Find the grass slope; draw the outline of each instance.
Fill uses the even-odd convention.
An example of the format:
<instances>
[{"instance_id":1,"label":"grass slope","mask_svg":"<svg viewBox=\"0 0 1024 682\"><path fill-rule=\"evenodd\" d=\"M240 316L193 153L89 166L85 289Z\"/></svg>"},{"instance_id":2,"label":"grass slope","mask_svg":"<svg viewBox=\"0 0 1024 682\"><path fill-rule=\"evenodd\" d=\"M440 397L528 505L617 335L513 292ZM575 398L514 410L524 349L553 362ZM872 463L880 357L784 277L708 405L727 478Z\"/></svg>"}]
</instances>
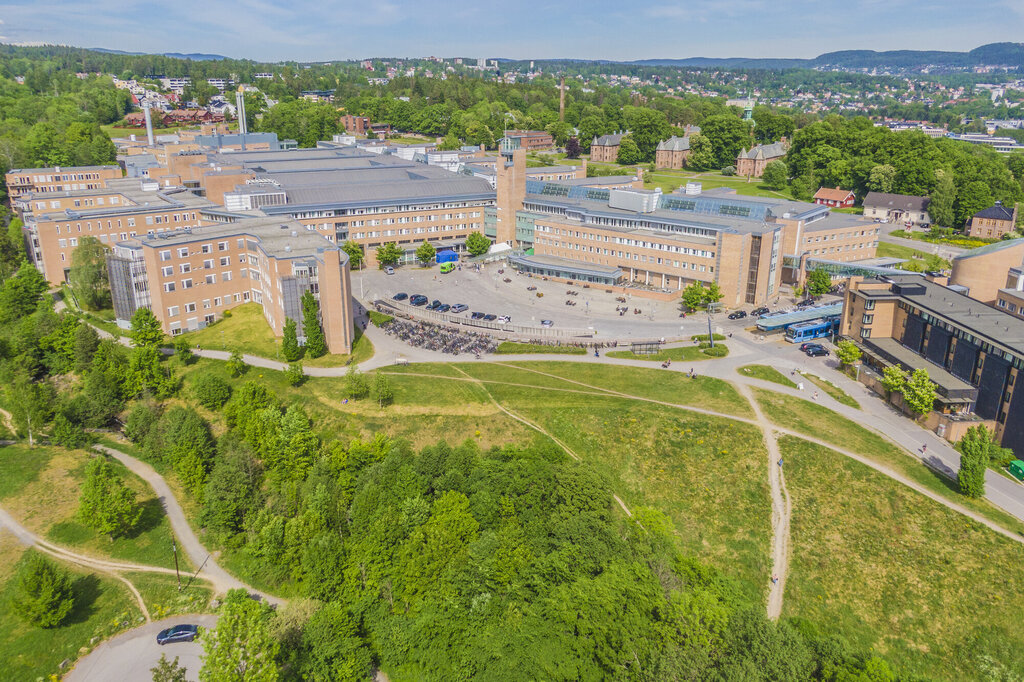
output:
<instances>
[{"instance_id":1,"label":"grass slope","mask_svg":"<svg viewBox=\"0 0 1024 682\"><path fill-rule=\"evenodd\" d=\"M1017 679L1024 674L1024 635L1019 626L1024 603L1024 576L1019 569L1024 557L1023 547L862 465L828 449L790 436L779 440L786 459L786 480L793 502L791 534L792 555L784 615L805 617L849 638L858 648L873 648L908 673L957 680ZM1014 675L987 677L980 672L986 655L995 669L1011 670Z\"/></svg>"},{"instance_id":2,"label":"grass slope","mask_svg":"<svg viewBox=\"0 0 1024 682\"><path fill-rule=\"evenodd\" d=\"M780 372L774 368L764 365L753 364L737 368L737 371L744 375L758 379L775 383L795 389L797 385Z\"/></svg>"},{"instance_id":3,"label":"grass slope","mask_svg":"<svg viewBox=\"0 0 1024 682\"><path fill-rule=\"evenodd\" d=\"M78 496L88 462L94 455L90 452L43 446L30 448L24 443L0 448L0 504L28 529L54 543L89 555L173 568L173 556L170 550L173 535L160 503L148 485L115 461L110 460L126 484L138 493L138 500L144 511L139 524L130 536L111 540L77 521ZM191 567L185 555L180 555L181 566L186 571Z\"/></svg>"}]
</instances>

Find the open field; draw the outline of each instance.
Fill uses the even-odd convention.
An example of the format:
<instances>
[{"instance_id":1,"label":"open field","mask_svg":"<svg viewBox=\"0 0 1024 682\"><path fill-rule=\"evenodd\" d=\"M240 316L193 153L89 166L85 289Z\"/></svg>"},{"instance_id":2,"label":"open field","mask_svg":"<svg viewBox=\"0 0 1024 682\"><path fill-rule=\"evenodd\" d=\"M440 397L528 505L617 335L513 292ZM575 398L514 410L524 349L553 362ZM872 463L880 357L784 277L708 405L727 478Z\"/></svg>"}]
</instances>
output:
<instances>
[{"instance_id":1,"label":"open field","mask_svg":"<svg viewBox=\"0 0 1024 682\"><path fill-rule=\"evenodd\" d=\"M60 672L58 666L65 658L74 661L79 657L80 648L89 646L92 637L105 638L123 629L137 625L142 617L134 600L122 583L112 578L81 571L63 564L58 564L71 573L76 603L65 624L57 628L43 629L26 624L11 613L6 607L8 601L15 593L15 581L13 575L16 563L27 550L14 542L12 536L3 532L0 536L0 598L5 607L0 614L0 680L32 680Z\"/></svg>"},{"instance_id":2,"label":"open field","mask_svg":"<svg viewBox=\"0 0 1024 682\"><path fill-rule=\"evenodd\" d=\"M930 257L934 257L934 255L905 245L880 241L877 246L876 255L879 257L891 257L923 261ZM943 267L947 268L951 267L951 262L941 259L943 263Z\"/></svg>"},{"instance_id":3,"label":"open field","mask_svg":"<svg viewBox=\"0 0 1024 682\"><path fill-rule=\"evenodd\" d=\"M942 244L970 249L975 248L1000 241L999 239L988 239L955 235L952 237L933 237L925 232L915 231L907 232L901 228L888 232L892 236L897 237L935 244Z\"/></svg>"},{"instance_id":4,"label":"open field","mask_svg":"<svg viewBox=\"0 0 1024 682\"><path fill-rule=\"evenodd\" d=\"M285 362L280 353L281 344L264 317L260 304L251 302L233 308L230 315L203 329L182 334L194 346L209 350L236 351ZM309 367L329 367L345 365L351 359L358 363L368 359L373 356L373 345L357 326L352 355L330 354L314 359L303 358L300 362Z\"/></svg>"},{"instance_id":5,"label":"open field","mask_svg":"<svg viewBox=\"0 0 1024 682\"><path fill-rule=\"evenodd\" d=\"M130 127L123 128L115 126L117 124L109 124L99 126L110 138L129 138L132 134L136 135L136 139L145 141L147 134L145 126L140 128ZM175 134L179 132L191 128L196 130L197 126L174 126L176 127L156 128L153 129L154 136Z\"/></svg>"},{"instance_id":6,"label":"open field","mask_svg":"<svg viewBox=\"0 0 1024 682\"><path fill-rule=\"evenodd\" d=\"M570 346L556 346L537 344L521 343L505 341L499 344L495 352L498 354L525 354L530 353L539 354L584 355L588 352L585 348Z\"/></svg>"},{"instance_id":7,"label":"open field","mask_svg":"<svg viewBox=\"0 0 1024 682\"><path fill-rule=\"evenodd\" d=\"M753 364L737 368L738 372L750 377L779 384L791 388L797 388L796 384L780 372L774 368L764 365Z\"/></svg>"},{"instance_id":8,"label":"open field","mask_svg":"<svg viewBox=\"0 0 1024 682\"><path fill-rule=\"evenodd\" d=\"M935 679L979 680L1018 679L1024 672L1024 635L1019 626L1024 603L1024 576L1019 569L1024 557L1024 547L912 491L864 465L824 448L790 436L779 440L786 459L786 480L793 502L791 545L792 557L783 616L808 618L826 631L841 634L859 649L877 651L905 672ZM986 656L991 667L1006 674L987 677L980 672Z\"/></svg>"},{"instance_id":9,"label":"open field","mask_svg":"<svg viewBox=\"0 0 1024 682\"><path fill-rule=\"evenodd\" d=\"M975 500L959 495L954 481L932 470L896 445L821 405L795 397L754 388L755 395L765 414L773 423L811 436L865 456L894 470L952 501L971 509L1010 530L1024 535L1024 523L984 499Z\"/></svg>"},{"instance_id":10,"label":"open field","mask_svg":"<svg viewBox=\"0 0 1024 682\"><path fill-rule=\"evenodd\" d=\"M137 499L144 511L138 526L128 537L120 537L112 541L77 520L78 497L88 461L95 455L90 452L43 446L29 448L25 443L0 448L0 505L28 529L54 543L91 556L116 559L170 568L174 566L171 544L173 535L160 503L147 485L117 462L112 460L113 465L127 485L138 493ZM185 555L179 555L183 571L192 567Z\"/></svg>"}]
</instances>

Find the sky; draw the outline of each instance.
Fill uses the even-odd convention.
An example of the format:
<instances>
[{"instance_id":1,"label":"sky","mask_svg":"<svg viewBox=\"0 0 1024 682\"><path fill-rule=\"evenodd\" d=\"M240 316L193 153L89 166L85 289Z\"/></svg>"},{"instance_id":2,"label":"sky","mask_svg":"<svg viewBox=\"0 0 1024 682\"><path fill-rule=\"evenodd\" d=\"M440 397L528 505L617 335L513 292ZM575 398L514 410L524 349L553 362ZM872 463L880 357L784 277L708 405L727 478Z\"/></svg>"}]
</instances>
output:
<instances>
[{"instance_id":1,"label":"sky","mask_svg":"<svg viewBox=\"0 0 1024 682\"><path fill-rule=\"evenodd\" d=\"M473 57L531 59L560 58L628 60L655 58L718 57L813 57L825 52L850 49L926 49L964 51L992 42L1024 40L1024 0L655 0L501 0L369 0L208 0L204 2L125 2L121 0L0 0L0 42L22 44L57 44L148 52L207 53L272 62L284 60L320 61L374 57Z\"/></svg>"}]
</instances>

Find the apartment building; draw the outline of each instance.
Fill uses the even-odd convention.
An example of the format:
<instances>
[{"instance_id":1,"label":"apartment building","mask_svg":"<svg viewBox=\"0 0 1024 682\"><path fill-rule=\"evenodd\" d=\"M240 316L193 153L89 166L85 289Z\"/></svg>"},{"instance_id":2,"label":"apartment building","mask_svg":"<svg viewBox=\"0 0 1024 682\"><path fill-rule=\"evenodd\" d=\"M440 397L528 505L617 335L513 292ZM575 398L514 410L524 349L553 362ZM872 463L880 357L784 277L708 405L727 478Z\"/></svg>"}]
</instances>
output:
<instances>
[{"instance_id":1,"label":"apartment building","mask_svg":"<svg viewBox=\"0 0 1024 682\"><path fill-rule=\"evenodd\" d=\"M99 166L64 167L22 169L12 169L5 174L5 181L12 206L15 201L28 194L39 194L98 189L104 187L107 180L121 178L123 174L121 168L116 165L101 165Z\"/></svg>"},{"instance_id":2,"label":"apartment building","mask_svg":"<svg viewBox=\"0 0 1024 682\"><path fill-rule=\"evenodd\" d=\"M108 257L112 296L118 321L125 326L139 307L151 308L166 333L173 335L204 327L222 317L225 310L250 301L259 303L274 334L281 337L287 318L302 323L301 295L310 290L320 302L321 320L330 353L351 353L354 334L348 256L335 244L296 221L274 217L241 218L233 222L142 235L116 243Z\"/></svg>"},{"instance_id":3,"label":"apartment building","mask_svg":"<svg viewBox=\"0 0 1024 682\"><path fill-rule=\"evenodd\" d=\"M545 131L527 130L509 130L505 132L505 137L510 139L521 148L530 151L554 148L555 142L553 136L549 133Z\"/></svg>"},{"instance_id":4,"label":"apartment building","mask_svg":"<svg viewBox=\"0 0 1024 682\"><path fill-rule=\"evenodd\" d=\"M968 222L966 231L969 236L985 238L1000 238L1004 235L1015 230L1018 213L1016 205L1011 208L1005 206L998 200L994 206L982 210L974 214Z\"/></svg>"},{"instance_id":5,"label":"apartment building","mask_svg":"<svg viewBox=\"0 0 1024 682\"><path fill-rule=\"evenodd\" d=\"M209 222L202 215L203 209L214 207L211 203L179 187L161 188L155 181L123 178L107 181L105 188L64 192L60 195L45 192L24 195L16 203L16 209L23 220L30 258L51 284L58 285L66 280L71 263L71 255L82 237L94 237L108 246L135 236L190 227L198 227Z\"/></svg>"},{"instance_id":6,"label":"apartment building","mask_svg":"<svg viewBox=\"0 0 1024 682\"><path fill-rule=\"evenodd\" d=\"M937 386L936 414L929 424L948 438L955 439L965 427L980 422L992 427L1003 446L1013 448L1018 455L1024 452L1024 390L1020 390L1024 361L1024 320L919 275L895 274L875 279L851 278L847 288L840 332L864 350L863 363L878 374L887 366L898 365L909 371L923 367Z\"/></svg>"}]
</instances>

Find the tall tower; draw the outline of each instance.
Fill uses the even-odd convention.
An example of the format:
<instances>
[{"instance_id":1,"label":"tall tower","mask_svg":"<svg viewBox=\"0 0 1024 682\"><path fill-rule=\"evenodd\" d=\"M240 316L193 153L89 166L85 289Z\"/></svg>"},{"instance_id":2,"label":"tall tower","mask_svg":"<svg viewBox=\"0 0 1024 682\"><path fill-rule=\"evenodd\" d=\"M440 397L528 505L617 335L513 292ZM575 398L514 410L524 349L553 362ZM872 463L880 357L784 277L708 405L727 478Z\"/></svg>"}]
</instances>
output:
<instances>
[{"instance_id":1,"label":"tall tower","mask_svg":"<svg viewBox=\"0 0 1024 682\"><path fill-rule=\"evenodd\" d=\"M565 99L565 77L562 75L560 83L560 94L559 117L559 121L564 121Z\"/></svg>"},{"instance_id":2,"label":"tall tower","mask_svg":"<svg viewBox=\"0 0 1024 682\"><path fill-rule=\"evenodd\" d=\"M247 126L244 99L244 88L240 85L236 92L236 108L239 133L243 135L247 134Z\"/></svg>"},{"instance_id":3,"label":"tall tower","mask_svg":"<svg viewBox=\"0 0 1024 682\"><path fill-rule=\"evenodd\" d=\"M147 100L142 105L143 109L147 134L147 142L150 147L154 147L154 137L151 116L151 105Z\"/></svg>"},{"instance_id":4,"label":"tall tower","mask_svg":"<svg viewBox=\"0 0 1024 682\"><path fill-rule=\"evenodd\" d=\"M507 149L503 148L496 164L496 218L496 241L505 243L513 247L517 246L516 231L516 216L518 211L522 209L526 191L526 162L524 149L512 149L510 144Z\"/></svg>"}]
</instances>

